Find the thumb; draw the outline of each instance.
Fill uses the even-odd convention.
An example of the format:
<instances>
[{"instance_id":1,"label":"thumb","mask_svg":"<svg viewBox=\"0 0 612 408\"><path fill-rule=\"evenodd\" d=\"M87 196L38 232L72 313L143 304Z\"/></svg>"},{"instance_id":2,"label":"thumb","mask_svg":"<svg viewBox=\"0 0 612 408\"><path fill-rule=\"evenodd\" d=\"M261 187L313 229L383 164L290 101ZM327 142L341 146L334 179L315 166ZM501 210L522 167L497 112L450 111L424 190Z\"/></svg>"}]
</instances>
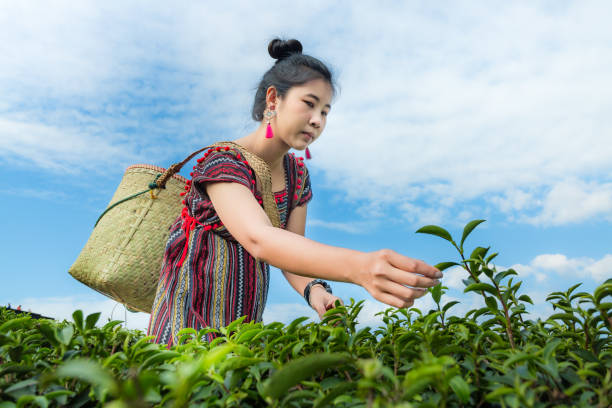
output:
<instances>
[{"instance_id":1,"label":"thumb","mask_svg":"<svg viewBox=\"0 0 612 408\"><path fill-rule=\"evenodd\" d=\"M344 305L343 300L334 296L327 299L326 304L326 309L328 310L336 307L336 301L338 301L340 306Z\"/></svg>"}]
</instances>

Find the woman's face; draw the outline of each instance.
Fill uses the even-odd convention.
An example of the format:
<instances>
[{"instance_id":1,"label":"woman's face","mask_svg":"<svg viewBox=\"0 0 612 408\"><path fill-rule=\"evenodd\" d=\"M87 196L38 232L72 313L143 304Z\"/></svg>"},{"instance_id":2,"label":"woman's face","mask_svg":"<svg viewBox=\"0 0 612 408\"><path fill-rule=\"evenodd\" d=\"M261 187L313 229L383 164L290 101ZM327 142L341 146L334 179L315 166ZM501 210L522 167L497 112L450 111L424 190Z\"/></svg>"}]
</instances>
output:
<instances>
[{"instance_id":1,"label":"woman's face","mask_svg":"<svg viewBox=\"0 0 612 408\"><path fill-rule=\"evenodd\" d=\"M299 86L291 87L283 98L279 98L277 102L274 131L290 147L301 151L319 137L325 127L327 116L331 108L332 89L329 83L322 79L316 79Z\"/></svg>"}]
</instances>

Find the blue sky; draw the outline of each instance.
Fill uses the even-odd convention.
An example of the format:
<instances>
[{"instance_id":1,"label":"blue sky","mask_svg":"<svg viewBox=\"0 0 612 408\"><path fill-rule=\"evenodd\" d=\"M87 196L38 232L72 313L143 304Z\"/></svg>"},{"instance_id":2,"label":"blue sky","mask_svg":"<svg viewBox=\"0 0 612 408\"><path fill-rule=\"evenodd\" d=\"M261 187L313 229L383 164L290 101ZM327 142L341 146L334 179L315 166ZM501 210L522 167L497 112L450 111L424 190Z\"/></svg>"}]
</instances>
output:
<instances>
[{"instance_id":1,"label":"blue sky","mask_svg":"<svg viewBox=\"0 0 612 408\"><path fill-rule=\"evenodd\" d=\"M522 290L534 299L533 315L544 316L551 311L543 302L547 294L580 282L590 291L612 274L612 114L612 31L607 20L612 8L608 2L402 2L300 2L290 5L272 0L262 6L252 2L182 2L171 7L162 2L58 2L52 6L15 2L0 5L0 139L0 218L3 227L0 304L9 303L59 318L68 317L75 307L128 319L128 327L145 328L148 315L130 313L71 278L67 272L91 233L95 220L106 207L128 164L149 163L166 167L208 143L240 137L255 128L249 112L257 82L273 61L267 56L267 42L275 36L300 39L306 52L325 60L336 72L341 91L334 103L325 132L312 148L313 158L309 163L315 197L309 208L307 236L324 243L366 251L389 248L432 264L457 259L449 245L437 238L414 233L422 225L438 224L458 235L469 219L487 219L468 240L468 247L492 245L499 268L514 267L524 282ZM264 321L289 321L301 315L316 316L274 268ZM333 283L334 292L344 299L366 299L361 323L376 324L375 313L387 308L356 285ZM462 293L462 271L449 270L442 282L451 289L446 299L460 299L459 313L477 305L479 299ZM429 309L431 299L423 298L415 306Z\"/></svg>"}]
</instances>

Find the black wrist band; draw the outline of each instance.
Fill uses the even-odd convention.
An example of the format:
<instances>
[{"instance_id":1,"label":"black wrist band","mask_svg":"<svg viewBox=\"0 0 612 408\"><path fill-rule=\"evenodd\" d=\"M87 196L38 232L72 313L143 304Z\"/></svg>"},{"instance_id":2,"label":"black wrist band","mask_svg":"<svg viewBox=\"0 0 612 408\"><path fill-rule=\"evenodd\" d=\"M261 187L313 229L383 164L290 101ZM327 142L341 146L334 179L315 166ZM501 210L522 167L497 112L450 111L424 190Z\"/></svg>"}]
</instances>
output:
<instances>
[{"instance_id":1,"label":"black wrist band","mask_svg":"<svg viewBox=\"0 0 612 408\"><path fill-rule=\"evenodd\" d=\"M319 279L315 279L307 284L306 288L304 290L304 297L308 304L308 305L312 307L310 303L310 292L313 285L319 284L323 286L327 292L331 294L332 290L328 283L324 281Z\"/></svg>"}]
</instances>

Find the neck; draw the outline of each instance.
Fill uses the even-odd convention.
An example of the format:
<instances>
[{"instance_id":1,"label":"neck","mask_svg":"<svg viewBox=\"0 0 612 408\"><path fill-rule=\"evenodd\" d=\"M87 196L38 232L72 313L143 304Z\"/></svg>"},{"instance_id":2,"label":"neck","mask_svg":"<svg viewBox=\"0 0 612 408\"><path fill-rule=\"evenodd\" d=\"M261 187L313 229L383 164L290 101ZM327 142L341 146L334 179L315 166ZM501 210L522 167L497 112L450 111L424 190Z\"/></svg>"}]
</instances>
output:
<instances>
[{"instance_id":1,"label":"neck","mask_svg":"<svg viewBox=\"0 0 612 408\"><path fill-rule=\"evenodd\" d=\"M280 137L276 136L270 139L266 138L266 125L263 121L262 124L253 132L241 138L234 141L244 147L251 152L255 154L267 162L269 166L273 169L281 165L284 155L289 151L290 147Z\"/></svg>"}]
</instances>

